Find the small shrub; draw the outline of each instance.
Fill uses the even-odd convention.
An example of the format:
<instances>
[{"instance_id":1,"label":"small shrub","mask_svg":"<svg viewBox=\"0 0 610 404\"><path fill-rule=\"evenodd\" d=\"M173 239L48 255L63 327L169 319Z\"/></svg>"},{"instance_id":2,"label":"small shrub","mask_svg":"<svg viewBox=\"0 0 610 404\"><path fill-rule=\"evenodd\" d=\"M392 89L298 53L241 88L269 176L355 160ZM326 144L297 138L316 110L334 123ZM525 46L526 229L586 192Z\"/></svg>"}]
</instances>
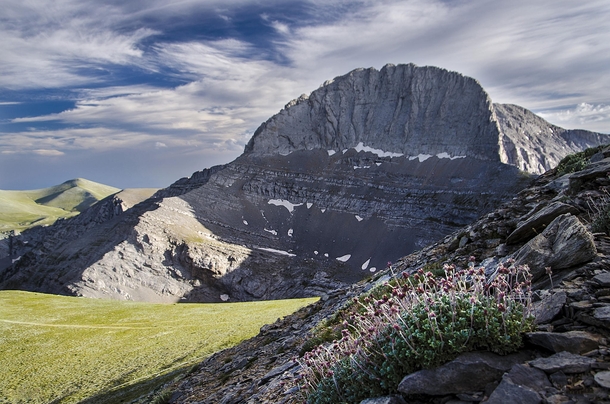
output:
<instances>
[{"instance_id":1,"label":"small shrub","mask_svg":"<svg viewBox=\"0 0 610 404\"><path fill-rule=\"evenodd\" d=\"M468 269L458 270L452 265L444 265L444 278L435 278L432 273L420 270L412 278L405 274L402 281L396 281L395 285L385 284L389 292L378 299L368 296L362 301L356 298L353 304L361 306L360 313L354 315L353 321L344 321L341 339L317 348L298 360L301 364L300 385L305 398L309 404L336 403L358 403L367 398L395 393L399 383L404 376L417 370L436 366L453 359L461 353L477 349L484 349L501 354L517 350L522 344L522 333L533 329L533 319L530 313L531 299L531 277L527 266L500 266L494 279L487 283L483 268L475 268L472 261Z\"/></svg>"},{"instance_id":2,"label":"small shrub","mask_svg":"<svg viewBox=\"0 0 610 404\"><path fill-rule=\"evenodd\" d=\"M590 215L591 221L591 230L594 232L601 232L610 235L610 196L606 191L602 197L596 200L590 199L589 202L589 206L593 213Z\"/></svg>"},{"instance_id":3,"label":"small shrub","mask_svg":"<svg viewBox=\"0 0 610 404\"><path fill-rule=\"evenodd\" d=\"M595 147L589 148L581 152L569 155L564 158L558 163L557 168L557 174L562 175L583 170L589 162L591 157L595 154L603 150L608 145L603 145Z\"/></svg>"}]
</instances>

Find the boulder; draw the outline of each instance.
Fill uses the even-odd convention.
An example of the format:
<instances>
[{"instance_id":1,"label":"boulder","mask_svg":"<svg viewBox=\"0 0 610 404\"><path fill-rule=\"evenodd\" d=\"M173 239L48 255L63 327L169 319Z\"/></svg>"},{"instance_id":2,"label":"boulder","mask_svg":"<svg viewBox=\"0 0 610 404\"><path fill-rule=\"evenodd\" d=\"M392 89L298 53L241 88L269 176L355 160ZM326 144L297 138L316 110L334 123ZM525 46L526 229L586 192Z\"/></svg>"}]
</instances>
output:
<instances>
[{"instance_id":1,"label":"boulder","mask_svg":"<svg viewBox=\"0 0 610 404\"><path fill-rule=\"evenodd\" d=\"M569 213L574 214L578 214L578 209L570 205L565 204L561 202L553 202L539 210L529 217L518 223L517 228L507 237L506 242L508 244L516 243L520 241L528 239L543 232L544 228L554 220L558 216Z\"/></svg>"},{"instance_id":2,"label":"boulder","mask_svg":"<svg viewBox=\"0 0 610 404\"><path fill-rule=\"evenodd\" d=\"M567 300L567 294L563 291L558 291L560 292L545 295L541 300L533 303L533 311L537 324L546 324L553 320L561 311Z\"/></svg>"},{"instance_id":3,"label":"boulder","mask_svg":"<svg viewBox=\"0 0 610 404\"><path fill-rule=\"evenodd\" d=\"M530 361L529 365L538 369L542 370L548 374L549 374L561 371L567 374L578 373L589 371L592 365L596 362L595 359L567 352L560 352L547 358L540 358Z\"/></svg>"},{"instance_id":4,"label":"boulder","mask_svg":"<svg viewBox=\"0 0 610 404\"><path fill-rule=\"evenodd\" d=\"M405 395L425 395L440 396L463 393L470 393L484 390L489 383L498 382L504 373L511 369L515 364L523 362L528 359L528 354L523 352L502 356L489 352L470 352L461 355L454 360L434 369L424 369L406 376L398 386L398 391Z\"/></svg>"},{"instance_id":5,"label":"boulder","mask_svg":"<svg viewBox=\"0 0 610 404\"><path fill-rule=\"evenodd\" d=\"M539 346L556 353L566 351L575 354L583 354L599 347L601 341L601 337L590 333L586 331L569 331L564 333L544 332L531 332L526 334L527 340L532 344Z\"/></svg>"},{"instance_id":6,"label":"boulder","mask_svg":"<svg viewBox=\"0 0 610 404\"><path fill-rule=\"evenodd\" d=\"M597 252L592 235L578 219L570 214L564 214L555 218L543 232L531 240L520 249L514 253L515 265L529 265L534 281L545 275L547 266L554 271L561 270L590 261L597 256Z\"/></svg>"}]
</instances>

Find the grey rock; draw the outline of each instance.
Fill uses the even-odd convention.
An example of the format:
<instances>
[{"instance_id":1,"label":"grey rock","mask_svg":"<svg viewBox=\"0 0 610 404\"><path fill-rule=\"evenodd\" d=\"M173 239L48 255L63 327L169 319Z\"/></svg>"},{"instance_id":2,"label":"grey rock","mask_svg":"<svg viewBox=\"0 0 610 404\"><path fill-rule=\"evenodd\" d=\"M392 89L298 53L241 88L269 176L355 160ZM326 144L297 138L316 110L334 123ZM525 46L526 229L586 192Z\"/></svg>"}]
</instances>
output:
<instances>
[{"instance_id":1,"label":"grey rock","mask_svg":"<svg viewBox=\"0 0 610 404\"><path fill-rule=\"evenodd\" d=\"M602 337L590 333L586 331L569 331L564 333L544 332L531 332L526 334L527 340L531 343L556 353L564 351L576 354L582 354L598 348Z\"/></svg>"},{"instance_id":2,"label":"grey rock","mask_svg":"<svg viewBox=\"0 0 610 404\"><path fill-rule=\"evenodd\" d=\"M405 377L398 386L398 391L405 395L416 395L421 394L439 396L461 393L469 393L483 390L487 384L500 380L503 374L512 368L515 364L523 362L528 359L527 353L521 353L502 356L487 352L471 352L462 355L454 360L436 368L421 370Z\"/></svg>"},{"instance_id":3,"label":"grey rock","mask_svg":"<svg viewBox=\"0 0 610 404\"><path fill-rule=\"evenodd\" d=\"M507 403L520 404L538 404L542 402L541 396L535 391L526 387L516 384L505 378L502 381L499 385L493 392L486 402L489 404L503 404Z\"/></svg>"},{"instance_id":4,"label":"grey rock","mask_svg":"<svg viewBox=\"0 0 610 404\"><path fill-rule=\"evenodd\" d=\"M561 311L567 300L567 295L563 290L555 293L545 295L541 300L533 303L533 311L537 324L545 324L553 320Z\"/></svg>"},{"instance_id":5,"label":"grey rock","mask_svg":"<svg viewBox=\"0 0 610 404\"><path fill-rule=\"evenodd\" d=\"M535 391L542 391L552 386L544 371L522 364L515 364L508 373L503 376L503 380L507 380L516 385L524 386Z\"/></svg>"},{"instance_id":6,"label":"grey rock","mask_svg":"<svg viewBox=\"0 0 610 404\"><path fill-rule=\"evenodd\" d=\"M560 202L555 202L545 206L543 208L526 218L518 224L516 229L507 237L506 242L509 244L518 242L532 237L542 232L546 226L552 222L555 218L563 214L577 214L579 210L574 207Z\"/></svg>"},{"instance_id":7,"label":"grey rock","mask_svg":"<svg viewBox=\"0 0 610 404\"><path fill-rule=\"evenodd\" d=\"M569 188L569 192L574 193L578 191L581 187L584 182L589 181L593 179L602 177L606 177L610 171L610 158L606 158L602 160L591 164L586 168L586 169L573 174L570 177Z\"/></svg>"},{"instance_id":8,"label":"grey rock","mask_svg":"<svg viewBox=\"0 0 610 404\"><path fill-rule=\"evenodd\" d=\"M259 385L267 383L271 379L281 375L285 372L297 366L297 363L293 361L289 361L280 366L277 367L271 370L266 374L263 376L259 382Z\"/></svg>"},{"instance_id":9,"label":"grey rock","mask_svg":"<svg viewBox=\"0 0 610 404\"><path fill-rule=\"evenodd\" d=\"M606 327L610 327L610 305L607 305L602 307L596 308L593 312L593 317L597 320L602 321L600 322L606 323Z\"/></svg>"},{"instance_id":10,"label":"grey rock","mask_svg":"<svg viewBox=\"0 0 610 404\"><path fill-rule=\"evenodd\" d=\"M402 397L398 396L390 396L388 397L373 398L364 400L359 404L406 404L405 400Z\"/></svg>"},{"instance_id":11,"label":"grey rock","mask_svg":"<svg viewBox=\"0 0 610 404\"><path fill-rule=\"evenodd\" d=\"M600 286L605 287L610 287L610 272L604 272L602 273L597 275L593 277L593 281L597 282Z\"/></svg>"},{"instance_id":12,"label":"grey rock","mask_svg":"<svg viewBox=\"0 0 610 404\"><path fill-rule=\"evenodd\" d=\"M526 244L513 255L516 265L529 265L534 281L545 275L545 268L550 266L554 272L590 261L597 256L597 252L592 235L576 217L569 214L565 214L554 219L544 231Z\"/></svg>"},{"instance_id":13,"label":"grey rock","mask_svg":"<svg viewBox=\"0 0 610 404\"><path fill-rule=\"evenodd\" d=\"M568 383L569 381L567 375L562 371L558 371L549 375L549 378L552 383L555 387L559 389L563 389Z\"/></svg>"},{"instance_id":14,"label":"grey rock","mask_svg":"<svg viewBox=\"0 0 610 404\"><path fill-rule=\"evenodd\" d=\"M567 352L561 352L546 358L540 358L530 361L528 365L544 371L548 374L561 371L567 374L576 373L580 373L588 371L595 362L595 359Z\"/></svg>"},{"instance_id":15,"label":"grey rock","mask_svg":"<svg viewBox=\"0 0 610 404\"><path fill-rule=\"evenodd\" d=\"M610 371L603 371L595 374L594 377L595 382L600 385L600 386L605 388L610 389Z\"/></svg>"}]
</instances>

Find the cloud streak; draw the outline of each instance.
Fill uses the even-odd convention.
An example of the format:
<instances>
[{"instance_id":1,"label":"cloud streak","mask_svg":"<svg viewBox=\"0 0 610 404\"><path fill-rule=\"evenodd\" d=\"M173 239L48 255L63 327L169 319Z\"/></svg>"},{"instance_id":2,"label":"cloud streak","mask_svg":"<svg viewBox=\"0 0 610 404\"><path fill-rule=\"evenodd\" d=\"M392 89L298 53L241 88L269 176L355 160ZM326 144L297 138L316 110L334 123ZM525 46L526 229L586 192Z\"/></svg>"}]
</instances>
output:
<instances>
[{"instance_id":1,"label":"cloud streak","mask_svg":"<svg viewBox=\"0 0 610 404\"><path fill-rule=\"evenodd\" d=\"M495 102L515 103L541 113L543 117L560 126L610 132L610 29L610 3L597 0L581 3L568 0L515 1L510 2L418 0L400 1L311 1L302 4L299 14L290 15L291 2L275 1L263 9L260 4L249 0L164 2L152 0L144 4L62 0L36 3L27 7L22 2L6 0L6 12L0 18L0 88L12 93L57 88L70 94L75 106L57 113L28 114L11 118L0 136L0 152L4 156L32 156L64 159L67 170L74 155L149 150L168 156L202 156L201 160L175 161L184 174L207 167L214 150L228 160L237 156L255 129L290 100L313 90L326 80L360 67L381 67L387 63L411 63L443 67L478 79ZM3 97L0 108L8 108L24 101ZM247 21L244 26L235 25L235 21Z\"/></svg>"}]
</instances>

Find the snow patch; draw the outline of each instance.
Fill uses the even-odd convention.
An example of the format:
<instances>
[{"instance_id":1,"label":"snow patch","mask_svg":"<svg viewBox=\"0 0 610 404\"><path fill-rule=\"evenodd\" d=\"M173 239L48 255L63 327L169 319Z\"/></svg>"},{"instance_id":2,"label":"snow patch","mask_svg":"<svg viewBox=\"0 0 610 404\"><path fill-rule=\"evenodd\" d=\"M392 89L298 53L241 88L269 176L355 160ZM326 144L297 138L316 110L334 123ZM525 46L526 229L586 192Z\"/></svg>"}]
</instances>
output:
<instances>
[{"instance_id":1,"label":"snow patch","mask_svg":"<svg viewBox=\"0 0 610 404\"><path fill-rule=\"evenodd\" d=\"M18 257L14 259L12 259L12 262L13 264L18 261L23 257L21 256Z\"/></svg>"},{"instance_id":2,"label":"snow patch","mask_svg":"<svg viewBox=\"0 0 610 404\"><path fill-rule=\"evenodd\" d=\"M466 158L466 156L450 156L448 153L444 152L436 155L437 158L442 159L447 158L451 160L457 159Z\"/></svg>"},{"instance_id":3,"label":"snow patch","mask_svg":"<svg viewBox=\"0 0 610 404\"><path fill-rule=\"evenodd\" d=\"M346 262L351 258L351 254L346 254L346 255L339 257L338 257L335 259L342 262Z\"/></svg>"},{"instance_id":4,"label":"snow patch","mask_svg":"<svg viewBox=\"0 0 610 404\"><path fill-rule=\"evenodd\" d=\"M368 166L355 166L352 168L357 169L367 169L371 167L370 165Z\"/></svg>"},{"instance_id":5,"label":"snow patch","mask_svg":"<svg viewBox=\"0 0 610 404\"><path fill-rule=\"evenodd\" d=\"M376 267L372 267L368 270L371 272L375 272L376 271Z\"/></svg>"},{"instance_id":6,"label":"snow patch","mask_svg":"<svg viewBox=\"0 0 610 404\"><path fill-rule=\"evenodd\" d=\"M257 249L261 250L287 256L292 257L297 256L294 254L290 253L286 251L269 248L259 248Z\"/></svg>"},{"instance_id":7,"label":"snow patch","mask_svg":"<svg viewBox=\"0 0 610 404\"><path fill-rule=\"evenodd\" d=\"M362 264L361 269L364 270L369 266L370 262L370 258Z\"/></svg>"},{"instance_id":8,"label":"snow patch","mask_svg":"<svg viewBox=\"0 0 610 404\"><path fill-rule=\"evenodd\" d=\"M308 210L309 209L313 206L313 203L307 203L306 205Z\"/></svg>"},{"instance_id":9,"label":"snow patch","mask_svg":"<svg viewBox=\"0 0 610 404\"><path fill-rule=\"evenodd\" d=\"M380 157L400 157L405 155L401 153L388 152L378 149L372 148L368 146L364 146L363 142L360 142L354 149L359 152L363 151L366 152L370 152Z\"/></svg>"},{"instance_id":10,"label":"snow patch","mask_svg":"<svg viewBox=\"0 0 610 404\"><path fill-rule=\"evenodd\" d=\"M314 251L314 254L317 255L320 253L318 251Z\"/></svg>"},{"instance_id":11,"label":"snow patch","mask_svg":"<svg viewBox=\"0 0 610 404\"><path fill-rule=\"evenodd\" d=\"M221 293L220 298L224 303L224 301L228 301L229 299L229 295L227 294L222 294Z\"/></svg>"},{"instance_id":12,"label":"snow patch","mask_svg":"<svg viewBox=\"0 0 610 404\"><path fill-rule=\"evenodd\" d=\"M327 258L330 256L328 255L330 254L326 253L323 255Z\"/></svg>"},{"instance_id":13,"label":"snow patch","mask_svg":"<svg viewBox=\"0 0 610 404\"><path fill-rule=\"evenodd\" d=\"M378 166L379 166L383 163L379 162L374 163Z\"/></svg>"},{"instance_id":14,"label":"snow patch","mask_svg":"<svg viewBox=\"0 0 610 404\"><path fill-rule=\"evenodd\" d=\"M264 231L268 232L274 235L277 235L278 234L276 230L273 230L267 229L265 227Z\"/></svg>"},{"instance_id":15,"label":"snow patch","mask_svg":"<svg viewBox=\"0 0 610 404\"><path fill-rule=\"evenodd\" d=\"M288 230L288 236L291 237L293 236L293 230L292 228Z\"/></svg>"},{"instance_id":16,"label":"snow patch","mask_svg":"<svg viewBox=\"0 0 610 404\"><path fill-rule=\"evenodd\" d=\"M359 222L363 220L363 218L358 215L355 215L355 217Z\"/></svg>"},{"instance_id":17,"label":"snow patch","mask_svg":"<svg viewBox=\"0 0 610 404\"><path fill-rule=\"evenodd\" d=\"M336 154L336 151L334 150L327 150L329 156L333 156L332 155Z\"/></svg>"},{"instance_id":18,"label":"snow patch","mask_svg":"<svg viewBox=\"0 0 610 404\"><path fill-rule=\"evenodd\" d=\"M243 220L244 225L246 225L247 227L248 223L246 220L245 220Z\"/></svg>"},{"instance_id":19,"label":"snow patch","mask_svg":"<svg viewBox=\"0 0 610 404\"><path fill-rule=\"evenodd\" d=\"M325 213L326 209L327 208L322 208L321 211L321 213Z\"/></svg>"},{"instance_id":20,"label":"snow patch","mask_svg":"<svg viewBox=\"0 0 610 404\"><path fill-rule=\"evenodd\" d=\"M420 154L416 156L411 156L410 155L409 160L412 160L419 159L419 162L423 162L433 156L432 155L426 154Z\"/></svg>"},{"instance_id":21,"label":"snow patch","mask_svg":"<svg viewBox=\"0 0 610 404\"><path fill-rule=\"evenodd\" d=\"M291 214L293 212L294 208L303 205L303 203L295 204L292 203L288 201L279 199L272 199L268 201L268 204L271 204L277 206L281 206L285 207Z\"/></svg>"}]
</instances>

